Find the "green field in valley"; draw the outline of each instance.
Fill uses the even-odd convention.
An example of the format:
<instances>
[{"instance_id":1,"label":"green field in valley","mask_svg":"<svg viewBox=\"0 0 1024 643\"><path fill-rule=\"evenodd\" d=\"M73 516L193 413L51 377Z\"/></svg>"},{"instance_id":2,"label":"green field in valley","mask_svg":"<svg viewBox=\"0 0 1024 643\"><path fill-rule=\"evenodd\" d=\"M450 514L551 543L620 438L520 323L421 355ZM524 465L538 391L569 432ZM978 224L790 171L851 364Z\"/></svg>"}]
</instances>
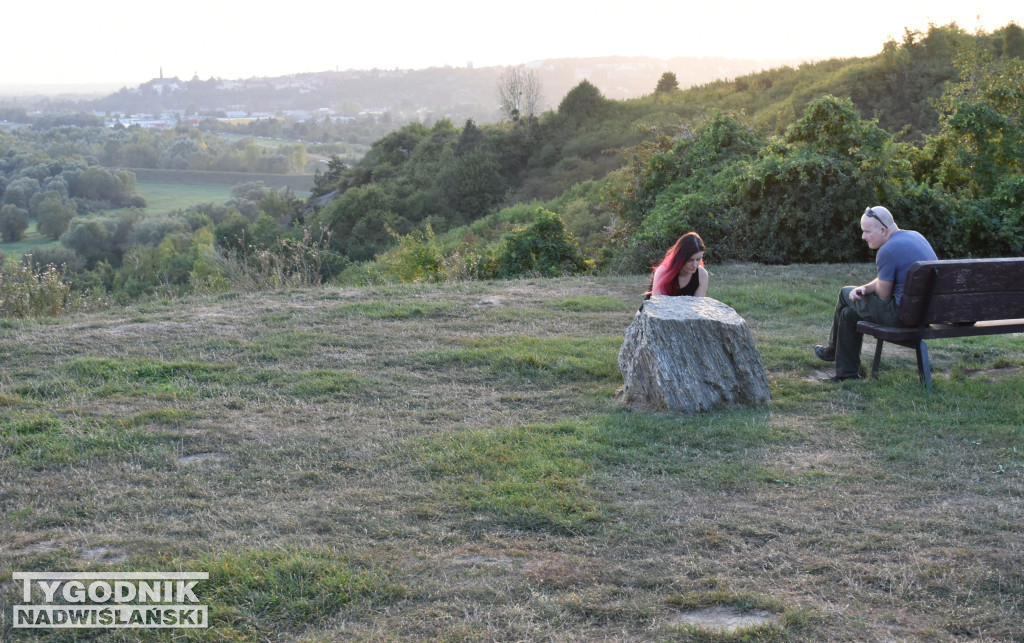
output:
<instances>
[{"instance_id":1,"label":"green field in valley","mask_svg":"<svg viewBox=\"0 0 1024 643\"><path fill-rule=\"evenodd\" d=\"M182 210L193 205L205 203L223 204L231 198L231 186L219 185L196 185L147 181L139 181L137 185L137 193L146 200L146 212L157 214L162 214L177 210Z\"/></svg>"},{"instance_id":2,"label":"green field in valley","mask_svg":"<svg viewBox=\"0 0 1024 643\"><path fill-rule=\"evenodd\" d=\"M137 178L137 193L147 201L147 211L158 214L202 203L222 204L231 198L231 189L238 184L249 182L261 182L268 187L275 189L290 188L298 199L308 197L313 185L312 175L284 175L231 172L210 172L175 170L132 169Z\"/></svg>"}]
</instances>

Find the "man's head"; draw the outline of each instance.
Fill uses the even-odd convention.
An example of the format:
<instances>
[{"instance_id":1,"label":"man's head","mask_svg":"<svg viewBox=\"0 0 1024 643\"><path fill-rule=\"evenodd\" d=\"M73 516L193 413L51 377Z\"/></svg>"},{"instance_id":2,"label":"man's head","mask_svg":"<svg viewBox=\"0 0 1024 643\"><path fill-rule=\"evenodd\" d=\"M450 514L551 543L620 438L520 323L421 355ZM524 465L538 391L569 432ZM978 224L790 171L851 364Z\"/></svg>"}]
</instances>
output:
<instances>
[{"instance_id":1,"label":"man's head","mask_svg":"<svg viewBox=\"0 0 1024 643\"><path fill-rule=\"evenodd\" d=\"M893 233L898 230L891 213L884 206L873 206L867 208L861 218L862 238L872 250L876 250L889 240Z\"/></svg>"}]
</instances>

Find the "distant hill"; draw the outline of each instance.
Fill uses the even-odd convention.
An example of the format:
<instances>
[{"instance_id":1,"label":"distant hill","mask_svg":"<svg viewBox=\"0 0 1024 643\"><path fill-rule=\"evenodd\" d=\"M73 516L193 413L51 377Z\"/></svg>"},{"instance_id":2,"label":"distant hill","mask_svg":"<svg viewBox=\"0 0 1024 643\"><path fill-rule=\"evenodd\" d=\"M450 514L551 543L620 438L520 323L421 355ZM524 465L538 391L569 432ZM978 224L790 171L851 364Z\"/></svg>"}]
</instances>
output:
<instances>
[{"instance_id":1,"label":"distant hill","mask_svg":"<svg viewBox=\"0 0 1024 643\"><path fill-rule=\"evenodd\" d=\"M177 111L206 115L221 113L271 113L329 110L341 116L354 116L371 109L408 113L421 110L443 115L456 112L486 123L498 119L496 82L504 67L445 67L419 70L364 70L330 71L241 80L158 78L98 99L80 102L78 109L116 113L154 113ZM563 96L585 78L611 99L633 98L652 93L663 72L675 72L681 89L796 62L717 58L690 58L606 57L541 60L525 64L536 72L542 84L544 109L557 107Z\"/></svg>"},{"instance_id":2,"label":"distant hill","mask_svg":"<svg viewBox=\"0 0 1024 643\"><path fill-rule=\"evenodd\" d=\"M82 100L91 100L105 96L123 87L125 83L82 83L60 84L7 84L0 81L0 101L24 99L32 100L45 98L49 99L77 101Z\"/></svg>"}]
</instances>

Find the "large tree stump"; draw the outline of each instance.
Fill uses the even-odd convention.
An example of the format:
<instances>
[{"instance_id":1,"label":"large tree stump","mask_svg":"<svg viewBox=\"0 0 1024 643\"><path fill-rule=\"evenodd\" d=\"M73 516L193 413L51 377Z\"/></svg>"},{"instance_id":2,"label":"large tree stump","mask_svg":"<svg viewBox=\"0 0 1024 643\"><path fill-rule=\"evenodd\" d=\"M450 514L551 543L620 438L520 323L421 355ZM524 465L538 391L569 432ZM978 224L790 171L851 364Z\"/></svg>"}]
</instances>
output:
<instances>
[{"instance_id":1,"label":"large tree stump","mask_svg":"<svg viewBox=\"0 0 1024 643\"><path fill-rule=\"evenodd\" d=\"M744 319L728 306L712 298L655 296L646 302L628 329L617 361L624 378L623 401L632 408L659 411L703 412L720 406L763 405L771 400L762 358Z\"/></svg>"}]
</instances>

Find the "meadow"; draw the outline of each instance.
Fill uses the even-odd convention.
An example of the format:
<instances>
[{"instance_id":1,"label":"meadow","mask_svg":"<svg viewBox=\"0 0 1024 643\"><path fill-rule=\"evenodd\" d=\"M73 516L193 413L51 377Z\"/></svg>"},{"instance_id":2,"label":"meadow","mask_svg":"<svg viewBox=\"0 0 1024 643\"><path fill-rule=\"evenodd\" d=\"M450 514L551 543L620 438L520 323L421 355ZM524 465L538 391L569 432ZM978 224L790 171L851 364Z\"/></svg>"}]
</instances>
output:
<instances>
[{"instance_id":1,"label":"meadow","mask_svg":"<svg viewBox=\"0 0 1024 643\"><path fill-rule=\"evenodd\" d=\"M24 253L29 252L35 248L55 245L59 243L40 234L37 229L37 225L35 221L30 221L22 239L15 242L0 242L0 253L3 257L14 258L21 257Z\"/></svg>"},{"instance_id":2,"label":"meadow","mask_svg":"<svg viewBox=\"0 0 1024 643\"><path fill-rule=\"evenodd\" d=\"M183 210L193 205L205 203L223 204L231 198L231 191L234 186L242 183L259 181L274 189L291 188L297 198L308 198L312 185L312 175L257 174L253 173L172 170L132 169L137 179L137 193L146 200L148 213L162 214L177 210Z\"/></svg>"},{"instance_id":3,"label":"meadow","mask_svg":"<svg viewBox=\"0 0 1024 643\"><path fill-rule=\"evenodd\" d=\"M710 295L736 309L749 324L767 369L773 401L765 407L723 409L695 416L631 411L619 403L617 353L639 303L646 277L610 276L235 293L80 312L66 318L0 321L0 640L386 641L399 640L715 641L1024 640L1024 342L1019 335L933 341L934 393L921 390L911 350L887 346L879 379L830 384L817 381L828 373L810 349L826 338L838 287L870 279L872 264L771 266L711 265ZM22 600L13 571L208 571L195 593L209 606L211 627L205 630L12 630L12 605ZM707 618L719 614L759 617L738 630L717 629Z\"/></svg>"},{"instance_id":4,"label":"meadow","mask_svg":"<svg viewBox=\"0 0 1024 643\"><path fill-rule=\"evenodd\" d=\"M204 203L223 204L231 198L231 186L221 185L193 185L171 182L147 181L140 181L137 186L137 193L146 200L146 212L153 214L165 214L177 210L184 210L191 206Z\"/></svg>"}]
</instances>

